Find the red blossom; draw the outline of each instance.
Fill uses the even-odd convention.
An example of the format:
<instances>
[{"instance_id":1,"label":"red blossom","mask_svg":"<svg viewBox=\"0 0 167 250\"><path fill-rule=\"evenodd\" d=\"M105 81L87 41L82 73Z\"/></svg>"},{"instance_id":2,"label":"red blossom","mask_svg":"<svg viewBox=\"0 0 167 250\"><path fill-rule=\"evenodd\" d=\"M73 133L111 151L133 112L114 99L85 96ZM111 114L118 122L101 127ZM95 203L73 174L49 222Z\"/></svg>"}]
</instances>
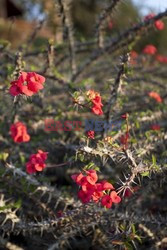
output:
<instances>
[{"instance_id":1,"label":"red blossom","mask_svg":"<svg viewBox=\"0 0 167 250\"><path fill-rule=\"evenodd\" d=\"M163 22L161 20L157 20L157 22L156 20L154 24L155 26L158 30L163 30L165 26Z\"/></svg>"},{"instance_id":2,"label":"red blossom","mask_svg":"<svg viewBox=\"0 0 167 250\"><path fill-rule=\"evenodd\" d=\"M124 113L126 114L121 115L121 118L126 119L128 118L128 113Z\"/></svg>"},{"instance_id":3,"label":"red blossom","mask_svg":"<svg viewBox=\"0 0 167 250\"><path fill-rule=\"evenodd\" d=\"M143 49L143 53L151 55L153 55L157 52L157 48L153 45L149 45L145 46L145 48Z\"/></svg>"},{"instance_id":4,"label":"red blossom","mask_svg":"<svg viewBox=\"0 0 167 250\"><path fill-rule=\"evenodd\" d=\"M132 64L136 64L136 60L138 56L138 53L136 51L132 50L130 53L130 63Z\"/></svg>"},{"instance_id":5,"label":"red blossom","mask_svg":"<svg viewBox=\"0 0 167 250\"><path fill-rule=\"evenodd\" d=\"M97 203L103 196L105 194L101 191L95 191L92 196L92 200Z\"/></svg>"},{"instance_id":6,"label":"red blossom","mask_svg":"<svg viewBox=\"0 0 167 250\"><path fill-rule=\"evenodd\" d=\"M158 93L153 91L152 91L148 93L149 96L154 99L159 103L162 103L162 99Z\"/></svg>"},{"instance_id":7,"label":"red blossom","mask_svg":"<svg viewBox=\"0 0 167 250\"><path fill-rule=\"evenodd\" d=\"M162 22L164 21L159 20L155 20L157 21L154 21L154 25L157 30L163 30L165 26L166 25ZM155 15L154 13L152 13L148 14L147 17L146 15L144 20L148 20L153 18Z\"/></svg>"},{"instance_id":8,"label":"red blossom","mask_svg":"<svg viewBox=\"0 0 167 250\"><path fill-rule=\"evenodd\" d=\"M159 55L160 54L156 55L156 60L160 62L161 63L167 63L167 56Z\"/></svg>"},{"instance_id":9,"label":"red blossom","mask_svg":"<svg viewBox=\"0 0 167 250\"><path fill-rule=\"evenodd\" d=\"M34 72L21 72L19 78L15 81L11 82L11 85L13 86L10 87L9 92L12 96L16 96L20 94L26 95L27 96L31 96L36 93L40 90L43 89L43 85L45 81L45 78L42 76Z\"/></svg>"},{"instance_id":10,"label":"red blossom","mask_svg":"<svg viewBox=\"0 0 167 250\"><path fill-rule=\"evenodd\" d=\"M104 195L101 200L102 207L103 206L107 208L111 208L112 204L112 200L110 196L111 195Z\"/></svg>"},{"instance_id":11,"label":"red blossom","mask_svg":"<svg viewBox=\"0 0 167 250\"><path fill-rule=\"evenodd\" d=\"M93 113L97 115L101 115L103 114L102 107L103 106L100 94L99 93L94 91L95 90L90 90L86 92L88 93L87 94L93 105L91 109Z\"/></svg>"},{"instance_id":12,"label":"red blossom","mask_svg":"<svg viewBox=\"0 0 167 250\"><path fill-rule=\"evenodd\" d=\"M92 139L96 138L93 136L95 136L95 132L92 130L88 131L87 130L87 134L88 138Z\"/></svg>"},{"instance_id":13,"label":"red blossom","mask_svg":"<svg viewBox=\"0 0 167 250\"><path fill-rule=\"evenodd\" d=\"M103 106L101 98L101 96L96 96L93 100L92 98L92 102L95 106L99 106L99 107Z\"/></svg>"},{"instance_id":14,"label":"red blossom","mask_svg":"<svg viewBox=\"0 0 167 250\"><path fill-rule=\"evenodd\" d=\"M80 187L80 189L78 193L78 197L83 203L87 203L91 201L96 202L94 203L101 202L102 206L109 208L112 206L112 203L118 203L122 200L121 199L117 194L115 191L111 191L110 194L106 195L106 191L114 190L114 186L105 180L101 181L102 182L97 182L98 178L97 174L95 170L88 170L84 172L86 175L81 174L83 173L72 175L71 177Z\"/></svg>"},{"instance_id":15,"label":"red blossom","mask_svg":"<svg viewBox=\"0 0 167 250\"><path fill-rule=\"evenodd\" d=\"M115 191L112 191L110 194L110 196L112 200L113 203L118 203L122 200L121 199L117 194Z\"/></svg>"},{"instance_id":16,"label":"red blossom","mask_svg":"<svg viewBox=\"0 0 167 250\"><path fill-rule=\"evenodd\" d=\"M92 195L95 190L95 185L90 184L86 179L86 177L84 177L84 181L81 183L81 187L84 192L88 192L88 191L92 193Z\"/></svg>"},{"instance_id":17,"label":"red blossom","mask_svg":"<svg viewBox=\"0 0 167 250\"><path fill-rule=\"evenodd\" d=\"M83 190L79 190L78 194L78 198L82 200L81 201L84 203L86 203L90 202L90 201L92 197L92 193L88 192L84 192Z\"/></svg>"},{"instance_id":18,"label":"red blossom","mask_svg":"<svg viewBox=\"0 0 167 250\"><path fill-rule=\"evenodd\" d=\"M87 170L87 175L86 179L91 185L95 185L96 181L97 183L98 178L97 174L95 170L89 170L88 172Z\"/></svg>"},{"instance_id":19,"label":"red blossom","mask_svg":"<svg viewBox=\"0 0 167 250\"><path fill-rule=\"evenodd\" d=\"M144 20L148 20L153 18L155 15L154 13L151 13L147 15L144 17Z\"/></svg>"},{"instance_id":20,"label":"red blossom","mask_svg":"<svg viewBox=\"0 0 167 250\"><path fill-rule=\"evenodd\" d=\"M16 123L11 125L10 128L10 130L11 136L14 141L14 142L19 143L24 142L28 142L30 140L30 136L27 132L27 127L21 122L16 122Z\"/></svg>"},{"instance_id":21,"label":"red blossom","mask_svg":"<svg viewBox=\"0 0 167 250\"><path fill-rule=\"evenodd\" d=\"M94 105L92 108L92 112L97 115L102 115L103 113L103 112L100 106Z\"/></svg>"},{"instance_id":22,"label":"red blossom","mask_svg":"<svg viewBox=\"0 0 167 250\"><path fill-rule=\"evenodd\" d=\"M160 125L156 124L152 125L151 124L151 129L155 131L159 131L161 129Z\"/></svg>"},{"instance_id":23,"label":"red blossom","mask_svg":"<svg viewBox=\"0 0 167 250\"><path fill-rule=\"evenodd\" d=\"M26 164L26 169L29 174L35 173L39 171L43 171L43 170L46 166L46 164L44 163L47 158L47 156L48 152L45 152L41 150L37 150L39 151L35 154L32 154L29 159L29 160Z\"/></svg>"},{"instance_id":24,"label":"red blossom","mask_svg":"<svg viewBox=\"0 0 167 250\"><path fill-rule=\"evenodd\" d=\"M81 172L80 174L76 174L71 176L72 179L79 185L81 185L81 180L82 180L84 176Z\"/></svg>"},{"instance_id":25,"label":"red blossom","mask_svg":"<svg viewBox=\"0 0 167 250\"><path fill-rule=\"evenodd\" d=\"M114 189L113 185L105 180L103 181L100 182L100 183L102 186L102 190L105 190L103 191L108 190L114 190Z\"/></svg>"}]
</instances>

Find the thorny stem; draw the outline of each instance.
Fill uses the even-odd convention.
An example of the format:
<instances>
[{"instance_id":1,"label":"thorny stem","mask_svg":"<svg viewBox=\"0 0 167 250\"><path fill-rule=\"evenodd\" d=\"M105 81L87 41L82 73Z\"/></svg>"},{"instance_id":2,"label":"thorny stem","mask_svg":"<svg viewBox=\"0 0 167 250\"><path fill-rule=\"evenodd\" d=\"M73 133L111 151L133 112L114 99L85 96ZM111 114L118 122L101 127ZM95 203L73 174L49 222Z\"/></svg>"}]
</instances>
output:
<instances>
[{"instance_id":1,"label":"thorny stem","mask_svg":"<svg viewBox=\"0 0 167 250\"><path fill-rule=\"evenodd\" d=\"M77 69L75 55L76 53L75 48L75 44L73 24L71 15L71 11L69 10L71 10L70 6L71 4L71 0L63 0L64 11L65 15L65 23L67 27L68 31L69 44L70 56L71 66L72 76L76 74Z\"/></svg>"},{"instance_id":2,"label":"thorny stem","mask_svg":"<svg viewBox=\"0 0 167 250\"><path fill-rule=\"evenodd\" d=\"M120 1L121 0L113 0L102 12L97 22L96 27L97 39L99 48L102 48L103 50L104 44L104 37L103 35L104 23L106 19L110 14L111 17L112 12L117 5Z\"/></svg>"}]
</instances>

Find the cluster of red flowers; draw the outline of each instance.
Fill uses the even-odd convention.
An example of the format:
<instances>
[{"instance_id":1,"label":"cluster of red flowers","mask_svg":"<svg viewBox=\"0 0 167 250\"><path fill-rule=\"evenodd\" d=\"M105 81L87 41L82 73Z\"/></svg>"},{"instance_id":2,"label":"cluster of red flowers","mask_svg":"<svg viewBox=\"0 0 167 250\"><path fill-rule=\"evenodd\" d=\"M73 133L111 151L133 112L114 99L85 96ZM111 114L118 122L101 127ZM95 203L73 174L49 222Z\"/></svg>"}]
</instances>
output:
<instances>
[{"instance_id":1,"label":"cluster of red flowers","mask_svg":"<svg viewBox=\"0 0 167 250\"><path fill-rule=\"evenodd\" d=\"M12 96L16 96L22 94L22 95L31 96L36 93L40 90L43 89L43 85L45 81L44 77L34 72L21 72L19 78L16 80L11 82L11 86L9 90L9 91ZM39 151L35 154L32 154L29 159L29 160L26 164L26 169L29 174L35 173L38 171L42 171L46 166L45 162L47 158L48 153L41 150L37 150ZM30 136L27 132L27 127L21 122L16 122L10 126L10 130L11 136L16 143L27 142L30 140Z\"/></svg>"},{"instance_id":2,"label":"cluster of red flowers","mask_svg":"<svg viewBox=\"0 0 167 250\"><path fill-rule=\"evenodd\" d=\"M157 48L153 45L148 45L143 49L143 53L150 55L155 55L155 58L158 62L163 63L167 63L167 56L159 55L161 54L156 54L157 52ZM133 51L130 52L130 63L132 64L136 64L137 60L136 59L138 58L138 54L137 52L133 50Z\"/></svg>"},{"instance_id":3,"label":"cluster of red flowers","mask_svg":"<svg viewBox=\"0 0 167 250\"><path fill-rule=\"evenodd\" d=\"M100 201L102 206L106 207L107 208L111 208L113 202L114 203L118 203L122 200L121 199L114 190L114 186L105 180L100 182L96 182L98 181L98 177L96 171L94 170L87 170L89 171L85 171L85 175L81 174L83 173L76 174L71 176L72 178L80 188L78 195L79 199L84 203L88 203L88 202L92 201L96 203Z\"/></svg>"},{"instance_id":4,"label":"cluster of red flowers","mask_svg":"<svg viewBox=\"0 0 167 250\"><path fill-rule=\"evenodd\" d=\"M156 100L156 102L161 103L162 103L162 99L158 93L153 91L149 92L148 95L152 98Z\"/></svg>"},{"instance_id":5,"label":"cluster of red flowers","mask_svg":"<svg viewBox=\"0 0 167 250\"><path fill-rule=\"evenodd\" d=\"M10 128L11 137L13 138L14 142L19 143L24 142L28 142L30 140L30 136L27 132L27 129L25 125L21 122L16 122L16 123L11 125Z\"/></svg>"},{"instance_id":6,"label":"cluster of red flowers","mask_svg":"<svg viewBox=\"0 0 167 250\"><path fill-rule=\"evenodd\" d=\"M154 21L154 25L157 30L163 30L165 26L166 25L162 22L164 21L159 20L155 20L157 21ZM143 20L148 20L153 18L155 15L154 13L150 13L149 15L145 16L145 19Z\"/></svg>"},{"instance_id":7,"label":"cluster of red flowers","mask_svg":"<svg viewBox=\"0 0 167 250\"><path fill-rule=\"evenodd\" d=\"M91 101L93 105L93 107L91 109L93 113L97 115L101 115L103 114L102 107L103 106L100 94L99 93L94 91L95 90L89 90L88 92L87 90L87 95L88 97Z\"/></svg>"},{"instance_id":8,"label":"cluster of red flowers","mask_svg":"<svg viewBox=\"0 0 167 250\"><path fill-rule=\"evenodd\" d=\"M38 150L38 153L34 154L31 155L28 162L26 164L26 169L29 174L31 174L35 173L39 171L44 171L42 170L46 167L45 160L46 162L48 152L45 152L41 150Z\"/></svg>"},{"instance_id":9,"label":"cluster of red flowers","mask_svg":"<svg viewBox=\"0 0 167 250\"><path fill-rule=\"evenodd\" d=\"M157 52L157 48L153 45L148 45L143 49L143 53L151 55L155 55ZM163 22L164 21L159 20L155 20L157 21L154 21L154 25L157 30L163 30L165 26ZM144 20L148 20L153 18L156 15L153 13L148 14L150 15L145 16ZM158 60L162 60L164 63L164 58L161 58L163 57L159 55L155 58Z\"/></svg>"},{"instance_id":10,"label":"cluster of red flowers","mask_svg":"<svg viewBox=\"0 0 167 250\"><path fill-rule=\"evenodd\" d=\"M45 78L42 76L34 72L21 72L19 78L16 80L11 82L11 86L12 85L9 90L9 91L12 96L16 96L22 94L27 96L31 96L36 93L40 90L43 89L43 85L45 81Z\"/></svg>"}]
</instances>

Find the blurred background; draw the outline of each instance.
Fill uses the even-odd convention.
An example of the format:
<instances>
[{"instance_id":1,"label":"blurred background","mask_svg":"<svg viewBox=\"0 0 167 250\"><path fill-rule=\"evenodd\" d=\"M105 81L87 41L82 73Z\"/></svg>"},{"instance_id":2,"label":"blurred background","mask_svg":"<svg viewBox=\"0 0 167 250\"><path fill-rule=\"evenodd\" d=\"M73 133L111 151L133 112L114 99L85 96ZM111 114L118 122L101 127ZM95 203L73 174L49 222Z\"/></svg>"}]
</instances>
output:
<instances>
[{"instance_id":1,"label":"blurred background","mask_svg":"<svg viewBox=\"0 0 167 250\"><path fill-rule=\"evenodd\" d=\"M44 23L42 27L39 31L34 43L37 47L45 45L50 37L57 43L62 43L63 40L61 20L60 20L56 1L52 0L0 0L0 32L1 42L8 41L11 43L11 47L15 48L25 42L28 36L32 33L34 29L40 22L44 20ZM106 32L109 37L116 35L123 30L130 27L140 20L146 15L150 13L156 13L163 11L167 8L167 0L148 0L144 1L138 0L126 0L120 4L116 14L108 19L108 24L106 27ZM93 39L92 35L94 32L98 16L101 10L112 1L107 0L105 1L95 0L72 0L71 3L72 16L74 21L74 27L77 40ZM151 43L158 47L159 52L163 54L167 54L167 50L166 46L167 42L167 28L162 31L156 31L154 30L145 36L141 43L136 45L136 50L139 51L146 44Z\"/></svg>"}]
</instances>

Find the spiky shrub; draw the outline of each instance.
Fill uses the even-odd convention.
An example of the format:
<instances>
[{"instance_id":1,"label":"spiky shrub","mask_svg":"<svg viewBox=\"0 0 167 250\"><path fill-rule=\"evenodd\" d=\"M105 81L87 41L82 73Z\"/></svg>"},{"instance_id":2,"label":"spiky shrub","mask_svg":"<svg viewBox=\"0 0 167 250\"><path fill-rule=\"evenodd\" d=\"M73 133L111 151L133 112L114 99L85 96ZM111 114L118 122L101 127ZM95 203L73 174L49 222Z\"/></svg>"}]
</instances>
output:
<instances>
[{"instance_id":1,"label":"spiky shrub","mask_svg":"<svg viewBox=\"0 0 167 250\"><path fill-rule=\"evenodd\" d=\"M95 35L91 41L77 42L70 11L71 1L59 0L56 5L60 15L67 38L61 45L56 45L53 41L49 41L48 48L34 51L30 46L40 26L38 26L24 45L16 52L3 45L1 49L2 75L1 96L1 152L0 185L1 189L0 210L0 243L2 247L11 249L19 245L31 249L144 249L165 248L166 211L165 204L166 187L165 183L166 171L166 88L165 84L166 74L165 67L166 57L158 54L157 49L152 45L147 45L141 53L134 52L136 42L147 32L155 27L160 30L163 25L162 19L167 15L167 11L159 14L149 16L114 37L109 36L106 30L106 26L115 9L119 6L119 0L114 0L102 10L96 24ZM12 81L11 85L7 84Z\"/></svg>"}]
</instances>

